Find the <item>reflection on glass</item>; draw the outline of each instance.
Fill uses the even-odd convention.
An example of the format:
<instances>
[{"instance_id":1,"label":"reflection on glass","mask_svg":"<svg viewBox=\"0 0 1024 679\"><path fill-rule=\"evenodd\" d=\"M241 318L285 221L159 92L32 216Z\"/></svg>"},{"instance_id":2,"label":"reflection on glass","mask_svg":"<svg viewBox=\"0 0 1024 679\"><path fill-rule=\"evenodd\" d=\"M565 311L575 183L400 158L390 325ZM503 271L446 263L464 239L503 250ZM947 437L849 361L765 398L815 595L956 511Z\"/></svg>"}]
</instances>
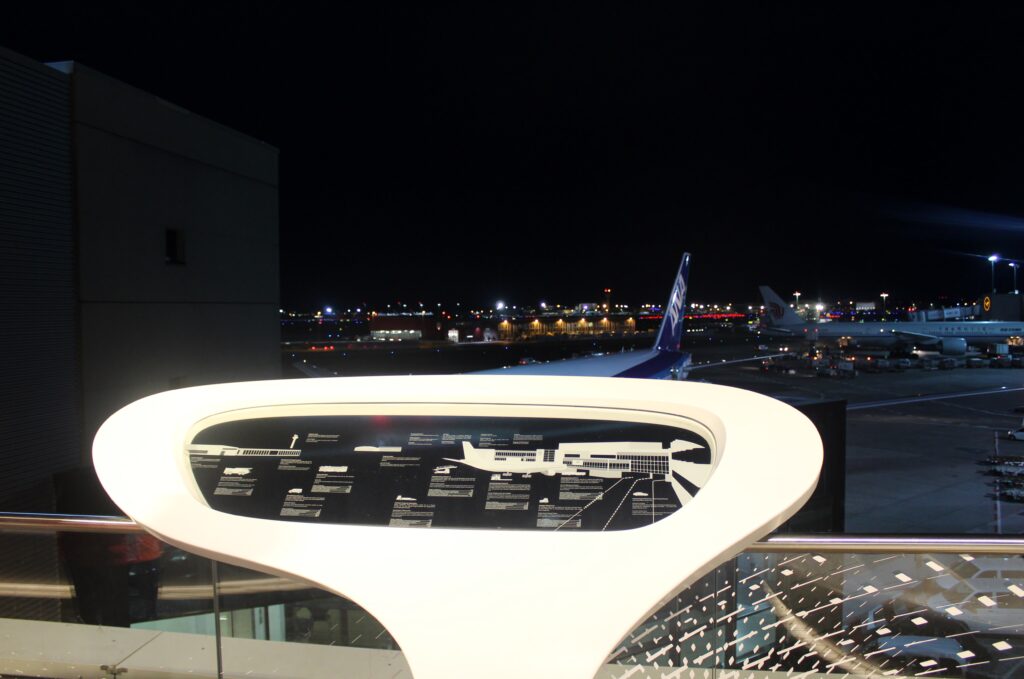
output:
<instances>
[{"instance_id":1,"label":"reflection on glass","mask_svg":"<svg viewBox=\"0 0 1024 679\"><path fill-rule=\"evenodd\" d=\"M377 620L349 601L301 583L220 563L218 589L221 639L216 637L211 561L159 542L143 533L121 534L66 533L58 535L0 534L0 649L0 676L110 676L110 672L130 672L138 676L170 673L217 677L217 647L221 645L224 672L239 675L267 671L279 677L317 676L326 667L367 677L408 677L408 669L394 640Z\"/></svg>"},{"instance_id":2,"label":"reflection on glass","mask_svg":"<svg viewBox=\"0 0 1024 679\"><path fill-rule=\"evenodd\" d=\"M168 547L143 533L121 534L64 533L55 535L0 534L0 649L0 675L96 677L129 671L137 675L172 670L202 676L216 676L215 640L211 629L176 624L180 617L211 612L210 561Z\"/></svg>"},{"instance_id":3,"label":"reflection on glass","mask_svg":"<svg viewBox=\"0 0 1024 679\"><path fill-rule=\"evenodd\" d=\"M157 595L160 578L160 559L164 546L154 537L144 534L100 535L77 533L64 533L57 537L66 570L72 583L75 595L74 604L77 620L86 624L127 627L132 623L155 619L157 615Z\"/></svg>"},{"instance_id":4,"label":"reflection on glass","mask_svg":"<svg viewBox=\"0 0 1024 679\"><path fill-rule=\"evenodd\" d=\"M1024 664L1024 560L1021 556L865 554L750 554L744 554L693 585L636 629L613 652L599 677L729 677L733 679L754 679L778 672L788 676L822 674L865 676L921 676L995 678L1021 676Z\"/></svg>"},{"instance_id":5,"label":"reflection on glass","mask_svg":"<svg viewBox=\"0 0 1024 679\"><path fill-rule=\"evenodd\" d=\"M343 669L360 677L411 677L401 652L392 637L376 619L350 601L299 582L221 564L219 588L221 594L220 619L225 673L238 676L254 673L271 673L278 678L320 676L326 668Z\"/></svg>"},{"instance_id":6,"label":"reflection on glass","mask_svg":"<svg viewBox=\"0 0 1024 679\"><path fill-rule=\"evenodd\" d=\"M376 619L350 601L296 581L269 575L234 566L221 564L219 585L222 634L227 637L312 644L396 650L397 645L390 635Z\"/></svg>"}]
</instances>

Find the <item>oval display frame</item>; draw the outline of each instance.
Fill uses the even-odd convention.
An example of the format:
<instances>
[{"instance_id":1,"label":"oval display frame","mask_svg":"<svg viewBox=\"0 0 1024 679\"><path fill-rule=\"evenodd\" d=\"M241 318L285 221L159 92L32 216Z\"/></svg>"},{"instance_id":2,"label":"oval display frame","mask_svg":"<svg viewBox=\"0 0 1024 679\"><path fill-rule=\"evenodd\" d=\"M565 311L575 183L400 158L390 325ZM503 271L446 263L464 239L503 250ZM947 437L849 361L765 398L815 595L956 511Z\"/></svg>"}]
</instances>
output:
<instances>
[{"instance_id":1,"label":"oval display frame","mask_svg":"<svg viewBox=\"0 0 1024 679\"><path fill-rule=\"evenodd\" d=\"M592 679L613 646L632 628L704 572L787 520L813 492L821 463L821 441L814 426L794 408L752 392L706 384L617 378L525 376L419 376L290 380L212 385L162 393L136 401L111 416L97 434L93 453L98 475L113 500L133 519L163 540L204 556L302 580L354 600L383 623L401 646L415 679L486 676L501 679L524 676ZM677 416L699 423L710 432L716 456L714 473L685 508L641 529L603 532L433 529L288 522L250 518L214 511L203 501L184 451L200 423L248 410L316 406L336 409L399 404L452 407L469 416L483 408L528 407L539 413L610 409L637 417Z\"/></svg>"}]
</instances>

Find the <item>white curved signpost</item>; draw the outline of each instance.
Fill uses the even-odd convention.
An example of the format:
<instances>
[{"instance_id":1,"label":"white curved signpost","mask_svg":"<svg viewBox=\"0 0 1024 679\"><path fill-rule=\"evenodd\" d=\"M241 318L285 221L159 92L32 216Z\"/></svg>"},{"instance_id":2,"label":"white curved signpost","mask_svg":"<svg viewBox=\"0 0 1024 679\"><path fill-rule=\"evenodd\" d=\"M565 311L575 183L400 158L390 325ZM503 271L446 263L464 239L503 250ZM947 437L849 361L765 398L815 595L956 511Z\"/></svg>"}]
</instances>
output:
<instances>
[{"instance_id":1,"label":"white curved signpost","mask_svg":"<svg viewBox=\"0 0 1024 679\"><path fill-rule=\"evenodd\" d=\"M615 378L515 376L420 376L322 379L225 384L177 390L144 398L115 413L101 428L93 445L96 470L113 500L134 520L167 542L211 558L300 579L353 600L376 617L398 641L416 679L541 678L592 679L615 644L638 623L705 572L788 519L813 491L821 464L821 443L814 426L795 409L753 393L714 385Z\"/></svg>"}]
</instances>

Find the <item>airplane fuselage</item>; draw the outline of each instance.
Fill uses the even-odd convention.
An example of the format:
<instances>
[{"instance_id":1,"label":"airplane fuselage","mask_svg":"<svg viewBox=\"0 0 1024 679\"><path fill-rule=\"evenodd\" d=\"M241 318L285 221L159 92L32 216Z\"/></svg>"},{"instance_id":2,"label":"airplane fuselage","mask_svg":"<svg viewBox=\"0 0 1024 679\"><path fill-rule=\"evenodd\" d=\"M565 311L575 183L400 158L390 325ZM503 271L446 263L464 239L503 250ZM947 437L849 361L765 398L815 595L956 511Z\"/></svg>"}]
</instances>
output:
<instances>
[{"instance_id":1,"label":"airplane fuselage","mask_svg":"<svg viewBox=\"0 0 1024 679\"><path fill-rule=\"evenodd\" d=\"M814 323L786 326L770 326L767 330L768 334L813 340L838 340L846 337L855 340L870 340L889 343L913 343L926 344L929 339L961 338L970 343L984 344L1002 341L1015 336L1024 336L1024 323L992 321L961 321L957 322L836 322Z\"/></svg>"}]
</instances>

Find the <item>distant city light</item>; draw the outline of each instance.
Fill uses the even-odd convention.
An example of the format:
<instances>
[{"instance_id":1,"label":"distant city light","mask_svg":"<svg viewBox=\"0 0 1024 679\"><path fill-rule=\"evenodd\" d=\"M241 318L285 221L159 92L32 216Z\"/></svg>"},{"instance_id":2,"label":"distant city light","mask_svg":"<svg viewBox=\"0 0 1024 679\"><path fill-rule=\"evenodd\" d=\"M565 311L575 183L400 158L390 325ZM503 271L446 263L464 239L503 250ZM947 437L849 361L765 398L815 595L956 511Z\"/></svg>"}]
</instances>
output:
<instances>
[{"instance_id":1,"label":"distant city light","mask_svg":"<svg viewBox=\"0 0 1024 679\"><path fill-rule=\"evenodd\" d=\"M324 310L326 314L332 314L333 312L333 308L329 306L326 306Z\"/></svg>"},{"instance_id":2,"label":"distant city light","mask_svg":"<svg viewBox=\"0 0 1024 679\"><path fill-rule=\"evenodd\" d=\"M497 301L495 305L495 309L500 311L504 309L506 304L502 301Z\"/></svg>"}]
</instances>

